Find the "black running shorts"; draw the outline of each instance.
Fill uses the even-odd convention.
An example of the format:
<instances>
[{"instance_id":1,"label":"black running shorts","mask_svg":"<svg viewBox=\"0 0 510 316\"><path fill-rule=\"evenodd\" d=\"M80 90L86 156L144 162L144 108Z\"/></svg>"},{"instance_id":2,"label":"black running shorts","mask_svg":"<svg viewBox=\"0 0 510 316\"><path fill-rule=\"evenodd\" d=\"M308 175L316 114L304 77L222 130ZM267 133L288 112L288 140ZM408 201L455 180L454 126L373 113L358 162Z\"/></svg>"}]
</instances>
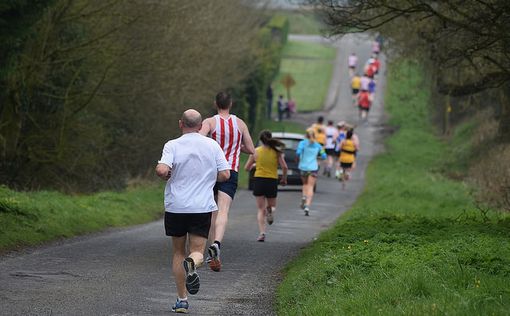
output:
<instances>
[{"instance_id":1,"label":"black running shorts","mask_svg":"<svg viewBox=\"0 0 510 316\"><path fill-rule=\"evenodd\" d=\"M267 198L276 198L277 196L278 184L278 179L268 178L254 177L253 180L253 195L256 196L263 196Z\"/></svg>"},{"instance_id":2,"label":"black running shorts","mask_svg":"<svg viewBox=\"0 0 510 316\"><path fill-rule=\"evenodd\" d=\"M353 96L354 95L359 93L359 89L353 88L352 91Z\"/></svg>"},{"instance_id":3,"label":"black running shorts","mask_svg":"<svg viewBox=\"0 0 510 316\"><path fill-rule=\"evenodd\" d=\"M329 148L325 149L326 154L329 156L336 156L337 154L337 153L334 148Z\"/></svg>"},{"instance_id":4,"label":"black running shorts","mask_svg":"<svg viewBox=\"0 0 510 316\"><path fill-rule=\"evenodd\" d=\"M349 169L352 168L352 163L347 163L341 162L340 164L341 168L345 169Z\"/></svg>"},{"instance_id":5,"label":"black running shorts","mask_svg":"<svg viewBox=\"0 0 510 316\"><path fill-rule=\"evenodd\" d=\"M180 237L184 236L187 234L197 235L206 238L208 238L211 221L212 212L202 213L177 213L165 212L164 225L165 223L165 231L167 236Z\"/></svg>"},{"instance_id":6,"label":"black running shorts","mask_svg":"<svg viewBox=\"0 0 510 316\"><path fill-rule=\"evenodd\" d=\"M230 171L230 177L227 181L223 182L217 182L214 187L214 192L215 196L219 191L221 191L225 193L230 196L233 201L237 189L238 183L238 172L231 170Z\"/></svg>"}]
</instances>

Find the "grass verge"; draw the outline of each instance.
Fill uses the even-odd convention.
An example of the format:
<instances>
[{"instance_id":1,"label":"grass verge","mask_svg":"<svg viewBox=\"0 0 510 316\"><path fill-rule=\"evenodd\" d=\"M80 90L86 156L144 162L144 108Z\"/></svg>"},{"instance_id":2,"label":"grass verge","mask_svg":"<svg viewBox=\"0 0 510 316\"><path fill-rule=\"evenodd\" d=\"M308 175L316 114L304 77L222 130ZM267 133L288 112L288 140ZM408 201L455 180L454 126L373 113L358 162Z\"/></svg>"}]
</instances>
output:
<instances>
[{"instance_id":1,"label":"grass verge","mask_svg":"<svg viewBox=\"0 0 510 316\"><path fill-rule=\"evenodd\" d=\"M0 250L9 250L18 247L39 244L43 242L97 231L110 227L117 227L138 224L153 220L163 215L163 187L159 185L142 186L122 192L103 192L92 195L82 196L71 196L55 192L40 191L36 192L18 192L11 190L4 186L0 186Z\"/></svg>"},{"instance_id":2,"label":"grass verge","mask_svg":"<svg viewBox=\"0 0 510 316\"><path fill-rule=\"evenodd\" d=\"M385 105L391 117L390 125L400 126L398 132L387 140L387 151L372 161L367 172L367 185L364 192L352 208L329 230L325 232L293 262L285 270L286 276L277 292L277 309L279 315L476 315L506 315L510 309L510 216L494 212L483 215L474 209L467 186L444 177L439 171L450 148L436 137L428 119L428 107L429 97L424 90L420 68L409 62L398 62L390 67Z\"/></svg>"},{"instance_id":3,"label":"grass verge","mask_svg":"<svg viewBox=\"0 0 510 316\"><path fill-rule=\"evenodd\" d=\"M316 43L290 41L285 45L279 72L274 82L275 101L278 95L282 94L286 100L287 94L286 90L281 83L282 78L288 74L292 76L296 83L291 89L291 96L296 102L297 111L308 111L321 110L329 87L333 69L333 63L335 58L336 52L334 48L324 45Z\"/></svg>"}]
</instances>

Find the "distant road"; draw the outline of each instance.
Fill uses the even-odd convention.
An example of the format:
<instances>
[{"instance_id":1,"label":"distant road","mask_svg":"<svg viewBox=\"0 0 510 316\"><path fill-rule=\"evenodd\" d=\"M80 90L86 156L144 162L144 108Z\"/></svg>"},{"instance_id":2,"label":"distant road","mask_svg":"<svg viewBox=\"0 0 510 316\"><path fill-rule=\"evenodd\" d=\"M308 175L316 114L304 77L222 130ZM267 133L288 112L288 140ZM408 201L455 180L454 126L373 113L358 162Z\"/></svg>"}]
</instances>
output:
<instances>
[{"instance_id":1,"label":"distant road","mask_svg":"<svg viewBox=\"0 0 510 316\"><path fill-rule=\"evenodd\" d=\"M163 221L158 221L148 224L75 238L67 241L0 257L0 315L168 315L177 294L172 281L170 262L170 240L164 236ZM322 231L334 223L335 219L349 208L363 189L365 169L369 160L381 148L380 141L381 122L383 118L382 101L382 89L386 83L382 74L378 81L378 92L368 125L355 129L361 140L361 150L358 156L358 166L346 190L342 192L340 182L320 176L316 194L309 217L305 217L299 207L300 193L298 186L279 193L275 223L269 227L265 244L256 242L257 234L255 200L249 191L241 190L234 201L226 236L222 248L223 270L219 274L202 267L199 271L202 283L199 295L190 296L190 313L194 315L275 315L272 308L276 288L281 278L280 272L283 266L293 258ZM357 110L351 105L348 73L346 63L348 55L353 51L357 52L362 64L369 57L370 43L364 35L345 37L334 43L338 50L333 79L328 97L327 111L321 112L329 119L356 122ZM301 121L312 124L319 112L295 117ZM291 35L291 39L324 41L320 38Z\"/></svg>"}]
</instances>

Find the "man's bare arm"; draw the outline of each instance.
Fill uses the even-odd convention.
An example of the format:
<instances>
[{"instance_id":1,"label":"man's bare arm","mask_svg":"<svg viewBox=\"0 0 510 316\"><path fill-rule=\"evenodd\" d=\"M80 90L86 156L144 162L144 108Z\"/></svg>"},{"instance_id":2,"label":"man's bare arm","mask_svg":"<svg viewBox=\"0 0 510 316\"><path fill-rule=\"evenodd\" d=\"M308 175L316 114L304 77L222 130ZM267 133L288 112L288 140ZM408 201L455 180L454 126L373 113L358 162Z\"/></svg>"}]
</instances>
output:
<instances>
[{"instance_id":1,"label":"man's bare arm","mask_svg":"<svg viewBox=\"0 0 510 316\"><path fill-rule=\"evenodd\" d=\"M158 177L162 178L164 180L168 180L171 176L171 168L167 165L162 163L158 163L155 170Z\"/></svg>"},{"instance_id":2,"label":"man's bare arm","mask_svg":"<svg viewBox=\"0 0 510 316\"><path fill-rule=\"evenodd\" d=\"M217 182L222 182L227 181L230 177L230 170L222 170L224 171L219 171L217 175Z\"/></svg>"},{"instance_id":3,"label":"man's bare arm","mask_svg":"<svg viewBox=\"0 0 510 316\"><path fill-rule=\"evenodd\" d=\"M207 118L202 122L202 126L199 132L200 134L204 136L208 136L211 131L211 123L210 123L212 118Z\"/></svg>"},{"instance_id":4,"label":"man's bare arm","mask_svg":"<svg viewBox=\"0 0 510 316\"><path fill-rule=\"evenodd\" d=\"M255 148L250 134L247 125L242 120L238 119L238 123L240 127L242 134L242 143L241 150L243 153L250 154L254 154L255 152Z\"/></svg>"}]
</instances>

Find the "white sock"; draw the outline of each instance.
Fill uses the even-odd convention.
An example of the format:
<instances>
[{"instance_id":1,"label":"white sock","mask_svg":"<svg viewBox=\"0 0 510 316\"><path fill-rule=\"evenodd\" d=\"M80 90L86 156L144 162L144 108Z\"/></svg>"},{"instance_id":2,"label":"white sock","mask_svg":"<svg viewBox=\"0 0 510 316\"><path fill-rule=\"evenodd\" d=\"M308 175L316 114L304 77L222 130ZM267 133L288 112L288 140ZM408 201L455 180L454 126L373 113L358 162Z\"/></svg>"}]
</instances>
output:
<instances>
[{"instance_id":1,"label":"white sock","mask_svg":"<svg viewBox=\"0 0 510 316\"><path fill-rule=\"evenodd\" d=\"M183 298L178 297L178 301L186 301L189 299L187 297Z\"/></svg>"}]
</instances>

